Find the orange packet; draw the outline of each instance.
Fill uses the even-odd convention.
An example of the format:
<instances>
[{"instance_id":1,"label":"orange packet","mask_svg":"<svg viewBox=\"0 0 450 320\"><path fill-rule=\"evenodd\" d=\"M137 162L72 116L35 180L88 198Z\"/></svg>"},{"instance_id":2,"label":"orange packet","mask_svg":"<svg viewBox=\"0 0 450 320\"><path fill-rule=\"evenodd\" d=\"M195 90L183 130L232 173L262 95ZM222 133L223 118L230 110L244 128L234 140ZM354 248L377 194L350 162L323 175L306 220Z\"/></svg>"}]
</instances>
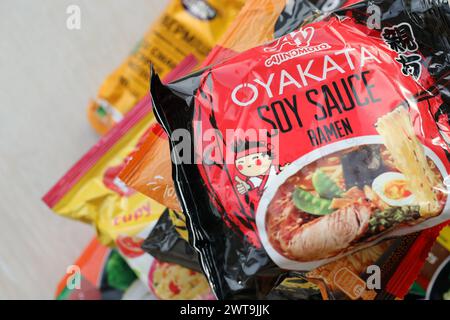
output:
<instances>
[{"instance_id":1,"label":"orange packet","mask_svg":"<svg viewBox=\"0 0 450 320\"><path fill-rule=\"evenodd\" d=\"M155 123L150 128L145 139L140 146L130 157L131 159L127 166L123 169L119 175L120 178L125 184L130 186L137 191L157 201L170 209L181 212L181 208L176 195L175 188L173 184L169 145L168 138L166 134L160 125Z\"/></svg>"}]
</instances>

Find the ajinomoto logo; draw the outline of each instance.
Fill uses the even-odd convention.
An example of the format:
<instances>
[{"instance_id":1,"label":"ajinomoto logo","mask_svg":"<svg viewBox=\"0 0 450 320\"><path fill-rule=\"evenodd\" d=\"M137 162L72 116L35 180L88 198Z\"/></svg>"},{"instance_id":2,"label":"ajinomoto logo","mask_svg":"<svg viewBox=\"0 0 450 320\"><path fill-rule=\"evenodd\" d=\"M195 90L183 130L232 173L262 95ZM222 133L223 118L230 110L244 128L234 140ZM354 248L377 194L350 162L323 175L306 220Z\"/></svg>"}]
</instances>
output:
<instances>
[{"instance_id":1,"label":"ajinomoto logo","mask_svg":"<svg viewBox=\"0 0 450 320\"><path fill-rule=\"evenodd\" d=\"M328 49L331 47L328 43L323 43L311 46L310 43L316 30L312 27L306 27L290 33L284 36L279 38L275 41L263 49L265 52L274 53L265 62L265 67L270 67L274 65L279 65L285 62L307 54Z\"/></svg>"}]
</instances>

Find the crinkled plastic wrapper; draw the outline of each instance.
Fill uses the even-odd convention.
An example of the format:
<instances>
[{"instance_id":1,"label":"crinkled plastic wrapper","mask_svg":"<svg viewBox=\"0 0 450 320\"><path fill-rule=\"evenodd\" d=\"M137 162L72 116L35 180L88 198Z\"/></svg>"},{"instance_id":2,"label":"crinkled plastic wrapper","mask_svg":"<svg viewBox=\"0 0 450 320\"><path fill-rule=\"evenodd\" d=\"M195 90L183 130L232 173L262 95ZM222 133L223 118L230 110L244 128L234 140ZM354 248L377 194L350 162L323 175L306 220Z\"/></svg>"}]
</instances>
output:
<instances>
[{"instance_id":1,"label":"crinkled plastic wrapper","mask_svg":"<svg viewBox=\"0 0 450 320\"><path fill-rule=\"evenodd\" d=\"M321 20L304 26L264 45L249 50L168 85L162 85L156 74L152 75L151 90L157 118L169 135L174 164L175 187L187 220L190 242L200 254L200 264L218 298L256 297L257 277L275 277L285 274L285 270L308 272L386 240L420 231L399 264L397 274L386 284L388 293L394 296L404 295L406 282L416 275L441 225L450 218L446 179L450 168L446 138L448 130L448 85L446 77L448 70L449 9L447 4L419 1L408 2L376 1L372 3L362 2L332 13ZM187 131L190 139L179 139Z\"/></svg>"},{"instance_id":2,"label":"crinkled plastic wrapper","mask_svg":"<svg viewBox=\"0 0 450 320\"><path fill-rule=\"evenodd\" d=\"M190 244L180 235L186 232L184 225L184 229L180 230L180 227L173 224L174 219L170 215L178 213L171 211L166 211L161 217L151 232L142 244L142 249L161 261L179 264L187 268L201 272L200 266L198 262L198 255Z\"/></svg>"},{"instance_id":3,"label":"crinkled plastic wrapper","mask_svg":"<svg viewBox=\"0 0 450 320\"><path fill-rule=\"evenodd\" d=\"M123 118L148 92L149 71L148 66L151 62L161 76L174 79L171 71L181 63L189 63L191 68L199 64L208 54L238 13L245 1L241 0L172 0L161 16L151 27L120 67L107 78L99 89L98 96L88 107L88 119L95 130L102 134L106 133L109 129Z\"/></svg>"}]
</instances>

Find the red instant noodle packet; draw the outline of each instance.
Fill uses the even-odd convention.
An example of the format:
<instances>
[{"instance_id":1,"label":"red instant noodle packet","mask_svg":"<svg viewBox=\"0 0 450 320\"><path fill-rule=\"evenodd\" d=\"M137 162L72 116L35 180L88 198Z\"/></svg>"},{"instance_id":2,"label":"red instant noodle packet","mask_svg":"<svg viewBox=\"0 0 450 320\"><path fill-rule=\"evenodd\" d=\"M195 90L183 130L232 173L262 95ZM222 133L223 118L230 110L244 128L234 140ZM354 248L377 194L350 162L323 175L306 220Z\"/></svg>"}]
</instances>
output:
<instances>
[{"instance_id":1,"label":"red instant noodle packet","mask_svg":"<svg viewBox=\"0 0 450 320\"><path fill-rule=\"evenodd\" d=\"M447 179L449 169L448 146L441 134L449 126L445 121L435 122L435 116L446 119L448 87L446 76L448 72L450 7L438 2L408 1L363 2L333 13L321 21L307 25L265 45L251 49L235 57L165 86L153 74L151 88L157 118L169 135L174 163L175 186L187 220L190 241L199 253L201 266L218 298L232 298L244 294L249 297L255 296L256 278L263 275L272 276L282 275L287 270L308 271L384 240L434 227L428 232L421 232L409 250L422 253L420 257L408 253L398 267L404 279L409 279L425 260L424 248L428 248L441 223L450 219ZM388 293L406 291L400 275L388 285Z\"/></svg>"}]
</instances>

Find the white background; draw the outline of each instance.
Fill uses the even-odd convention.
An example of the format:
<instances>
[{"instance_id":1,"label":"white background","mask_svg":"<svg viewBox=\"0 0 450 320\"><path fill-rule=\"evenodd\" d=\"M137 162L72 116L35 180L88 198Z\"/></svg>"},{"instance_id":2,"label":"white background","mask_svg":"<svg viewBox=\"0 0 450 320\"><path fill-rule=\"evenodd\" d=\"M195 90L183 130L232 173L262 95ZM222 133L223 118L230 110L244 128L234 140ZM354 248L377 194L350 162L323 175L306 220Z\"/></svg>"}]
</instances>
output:
<instances>
[{"instance_id":1,"label":"white background","mask_svg":"<svg viewBox=\"0 0 450 320\"><path fill-rule=\"evenodd\" d=\"M73 263L95 233L90 226L56 216L39 200L43 195L98 138L87 122L85 110L90 97L94 97L105 76L120 64L164 7L168 0L0 0L0 299L28 299L33 298L52 299L57 283L64 274L67 266ZM66 27L66 7L72 3L81 7L81 30L70 31Z\"/></svg>"}]
</instances>

